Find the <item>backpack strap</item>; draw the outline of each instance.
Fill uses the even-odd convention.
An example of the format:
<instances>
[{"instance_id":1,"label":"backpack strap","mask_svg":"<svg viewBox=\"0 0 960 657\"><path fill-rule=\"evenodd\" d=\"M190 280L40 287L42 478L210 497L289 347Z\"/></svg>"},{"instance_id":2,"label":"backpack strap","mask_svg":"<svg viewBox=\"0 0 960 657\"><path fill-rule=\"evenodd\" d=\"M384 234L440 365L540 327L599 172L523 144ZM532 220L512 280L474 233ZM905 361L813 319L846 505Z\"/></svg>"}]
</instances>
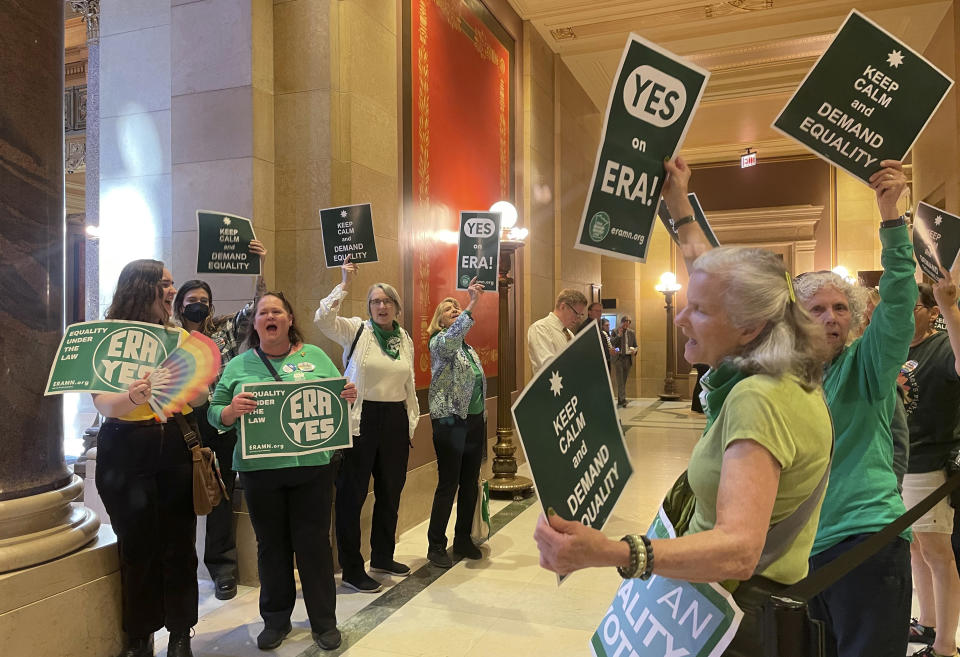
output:
<instances>
[{"instance_id":1,"label":"backpack strap","mask_svg":"<svg viewBox=\"0 0 960 657\"><path fill-rule=\"evenodd\" d=\"M364 325L362 322L358 329L354 339L352 343L347 356L345 360L345 367L350 361L363 331Z\"/></svg>"}]
</instances>

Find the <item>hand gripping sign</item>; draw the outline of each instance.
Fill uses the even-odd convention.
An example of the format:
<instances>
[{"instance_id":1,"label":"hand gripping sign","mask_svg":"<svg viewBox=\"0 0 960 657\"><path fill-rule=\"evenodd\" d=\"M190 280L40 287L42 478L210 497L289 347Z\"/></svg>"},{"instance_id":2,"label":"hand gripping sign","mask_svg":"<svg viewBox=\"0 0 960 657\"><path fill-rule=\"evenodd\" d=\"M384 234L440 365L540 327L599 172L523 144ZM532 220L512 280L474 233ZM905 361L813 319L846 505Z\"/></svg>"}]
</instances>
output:
<instances>
[{"instance_id":1,"label":"hand gripping sign","mask_svg":"<svg viewBox=\"0 0 960 657\"><path fill-rule=\"evenodd\" d=\"M674 156L683 140L710 73L631 33L624 50L611 92L593 178L587 198L575 248L640 262L645 260L664 179L664 160Z\"/></svg>"}]
</instances>

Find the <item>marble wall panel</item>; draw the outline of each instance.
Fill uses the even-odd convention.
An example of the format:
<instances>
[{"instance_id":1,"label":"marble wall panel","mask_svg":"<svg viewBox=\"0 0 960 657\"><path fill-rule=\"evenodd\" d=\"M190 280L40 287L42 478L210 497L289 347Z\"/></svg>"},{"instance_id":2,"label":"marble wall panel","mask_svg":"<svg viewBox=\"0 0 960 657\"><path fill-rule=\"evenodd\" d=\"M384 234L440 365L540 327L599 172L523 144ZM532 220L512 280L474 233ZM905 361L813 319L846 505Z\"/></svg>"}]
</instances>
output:
<instances>
[{"instance_id":1,"label":"marble wall panel","mask_svg":"<svg viewBox=\"0 0 960 657\"><path fill-rule=\"evenodd\" d=\"M113 178L125 178L169 173L171 164L170 148L171 128L171 112L166 110L101 118L100 165L100 182ZM101 198L104 193L101 187ZM104 87L108 86L104 80Z\"/></svg>"},{"instance_id":2,"label":"marble wall panel","mask_svg":"<svg viewBox=\"0 0 960 657\"><path fill-rule=\"evenodd\" d=\"M252 65L251 70L252 86L270 93L274 93L274 8L271 0L251 0L252 42Z\"/></svg>"},{"instance_id":3,"label":"marble wall panel","mask_svg":"<svg viewBox=\"0 0 960 657\"><path fill-rule=\"evenodd\" d=\"M172 162L177 163L246 157L253 155L253 116L251 87L247 86L178 96L172 99L172 122L174 126L172 144Z\"/></svg>"},{"instance_id":4,"label":"marble wall panel","mask_svg":"<svg viewBox=\"0 0 960 657\"><path fill-rule=\"evenodd\" d=\"M288 164L280 163L275 164L275 175L276 187L275 206L276 224L278 228L312 229L319 226L319 209L330 207L330 178L331 162L330 158L322 158L302 160Z\"/></svg>"},{"instance_id":5,"label":"marble wall panel","mask_svg":"<svg viewBox=\"0 0 960 657\"><path fill-rule=\"evenodd\" d=\"M170 87L164 82L170 79L171 72L170 25L161 25L156 27L128 31L109 36L101 36L100 67L101 85L100 106L101 118L170 109Z\"/></svg>"},{"instance_id":6,"label":"marble wall panel","mask_svg":"<svg viewBox=\"0 0 960 657\"><path fill-rule=\"evenodd\" d=\"M279 94L275 97L276 129L275 141L276 153L275 160L278 165L285 166L299 162L330 157L331 128L330 121L330 93L321 89L301 92Z\"/></svg>"},{"instance_id":7,"label":"marble wall panel","mask_svg":"<svg viewBox=\"0 0 960 657\"><path fill-rule=\"evenodd\" d=\"M239 2L235 0L204 0L196 3L174 7L171 12L171 36L169 48L172 60L171 96L251 85L252 76L251 35L252 21L250 0Z\"/></svg>"},{"instance_id":8,"label":"marble wall panel","mask_svg":"<svg viewBox=\"0 0 960 657\"><path fill-rule=\"evenodd\" d=\"M353 127L350 132L350 160L387 175L396 177L398 173L398 146L397 139L398 121L397 106L381 106L370 98L353 92L349 99L351 123Z\"/></svg>"},{"instance_id":9,"label":"marble wall panel","mask_svg":"<svg viewBox=\"0 0 960 657\"><path fill-rule=\"evenodd\" d=\"M264 89L252 87L253 136L253 153L256 158L269 162L275 162L275 100L272 93Z\"/></svg>"},{"instance_id":10,"label":"marble wall panel","mask_svg":"<svg viewBox=\"0 0 960 657\"><path fill-rule=\"evenodd\" d=\"M137 31L170 23L171 7L168 3L156 0L102 0L100 4L100 26L101 44L105 37L122 33Z\"/></svg>"},{"instance_id":11,"label":"marble wall panel","mask_svg":"<svg viewBox=\"0 0 960 657\"><path fill-rule=\"evenodd\" d=\"M397 85L397 36L395 31L391 32L366 11L355 3L345 2L342 9L344 22L340 34L340 65L346 67L345 78L341 80L340 90L361 94L373 102L385 108L397 105L398 92ZM391 3L382 2L385 6Z\"/></svg>"},{"instance_id":12,"label":"marble wall panel","mask_svg":"<svg viewBox=\"0 0 960 657\"><path fill-rule=\"evenodd\" d=\"M277 94L309 90L330 89L330 51L328 45L330 38L330 0L292 0L274 6L273 16L274 26L274 89Z\"/></svg>"},{"instance_id":13,"label":"marble wall panel","mask_svg":"<svg viewBox=\"0 0 960 657\"><path fill-rule=\"evenodd\" d=\"M253 218L255 226L275 230L276 226L275 215L275 168L274 163L254 158L253 163Z\"/></svg>"},{"instance_id":14,"label":"marble wall panel","mask_svg":"<svg viewBox=\"0 0 960 657\"><path fill-rule=\"evenodd\" d=\"M258 228L260 218L254 210L255 167L251 158L238 158L176 164L172 167L173 175L173 231L196 230L196 213L198 209L226 212L252 218ZM272 206L270 212L272 218Z\"/></svg>"}]
</instances>

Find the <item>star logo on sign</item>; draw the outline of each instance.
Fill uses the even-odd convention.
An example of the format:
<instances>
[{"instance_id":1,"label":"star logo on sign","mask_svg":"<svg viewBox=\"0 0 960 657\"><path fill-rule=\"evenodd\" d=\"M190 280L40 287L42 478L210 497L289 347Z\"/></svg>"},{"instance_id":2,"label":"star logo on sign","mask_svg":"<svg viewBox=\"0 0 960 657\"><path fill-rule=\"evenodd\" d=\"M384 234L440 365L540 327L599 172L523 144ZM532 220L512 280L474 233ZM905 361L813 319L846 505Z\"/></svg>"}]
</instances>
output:
<instances>
[{"instance_id":1,"label":"star logo on sign","mask_svg":"<svg viewBox=\"0 0 960 657\"><path fill-rule=\"evenodd\" d=\"M939 215L935 217L934 221L935 225L940 226L942 223L942 216Z\"/></svg>"},{"instance_id":2,"label":"star logo on sign","mask_svg":"<svg viewBox=\"0 0 960 657\"><path fill-rule=\"evenodd\" d=\"M887 62L891 67L897 68L903 63L904 59L902 52L898 50L894 50L888 54Z\"/></svg>"},{"instance_id":3,"label":"star logo on sign","mask_svg":"<svg viewBox=\"0 0 960 657\"><path fill-rule=\"evenodd\" d=\"M554 371L550 379L550 389L555 396L559 396L562 389L562 378L557 371Z\"/></svg>"},{"instance_id":4,"label":"star logo on sign","mask_svg":"<svg viewBox=\"0 0 960 657\"><path fill-rule=\"evenodd\" d=\"M340 215L341 218L345 218L349 215L348 214L347 210L341 210Z\"/></svg>"},{"instance_id":5,"label":"star logo on sign","mask_svg":"<svg viewBox=\"0 0 960 657\"><path fill-rule=\"evenodd\" d=\"M231 220L227 217L223 217L223 224L228 226L231 224Z\"/></svg>"}]
</instances>

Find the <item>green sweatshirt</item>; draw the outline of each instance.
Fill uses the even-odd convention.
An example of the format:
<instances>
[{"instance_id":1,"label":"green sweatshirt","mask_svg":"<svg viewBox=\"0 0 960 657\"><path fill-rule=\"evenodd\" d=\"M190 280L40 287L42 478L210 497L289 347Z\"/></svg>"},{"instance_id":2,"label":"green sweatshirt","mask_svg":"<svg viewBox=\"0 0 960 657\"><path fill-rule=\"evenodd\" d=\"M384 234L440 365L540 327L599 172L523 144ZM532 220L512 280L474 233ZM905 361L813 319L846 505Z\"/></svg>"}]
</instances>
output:
<instances>
[{"instance_id":1,"label":"green sweatshirt","mask_svg":"<svg viewBox=\"0 0 960 657\"><path fill-rule=\"evenodd\" d=\"M214 391L208 411L208 419L211 425L223 431L236 427L239 435L239 419L230 428L220 422L222 410L229 405L243 383L273 382L274 378L255 351L251 349L235 357L228 362ZM337 378L342 375L326 354L318 347L306 344L297 351L282 359L269 359L283 381L295 381L295 373L302 374L302 380ZM294 456L282 456L266 458L242 459L242 441L238 440L234 449L233 468L237 471L246 471L322 465L329 464L332 452L326 451ZM313 363L313 371L301 371L295 366L303 362ZM286 364L292 365L289 373L282 368Z\"/></svg>"},{"instance_id":2,"label":"green sweatshirt","mask_svg":"<svg viewBox=\"0 0 960 657\"><path fill-rule=\"evenodd\" d=\"M881 259L884 271L880 281L881 302L876 308L864 335L846 348L826 369L823 387L834 424L835 447L828 487L821 511L819 525L812 553L817 554L854 535L877 532L905 511L893 467L893 445L890 427L896 401L896 378L906 358L914 332L913 308L919 293L914 277L915 266L908 228L902 227L879 229L882 248ZM911 535L909 529L901 534L908 541Z\"/></svg>"}]
</instances>

